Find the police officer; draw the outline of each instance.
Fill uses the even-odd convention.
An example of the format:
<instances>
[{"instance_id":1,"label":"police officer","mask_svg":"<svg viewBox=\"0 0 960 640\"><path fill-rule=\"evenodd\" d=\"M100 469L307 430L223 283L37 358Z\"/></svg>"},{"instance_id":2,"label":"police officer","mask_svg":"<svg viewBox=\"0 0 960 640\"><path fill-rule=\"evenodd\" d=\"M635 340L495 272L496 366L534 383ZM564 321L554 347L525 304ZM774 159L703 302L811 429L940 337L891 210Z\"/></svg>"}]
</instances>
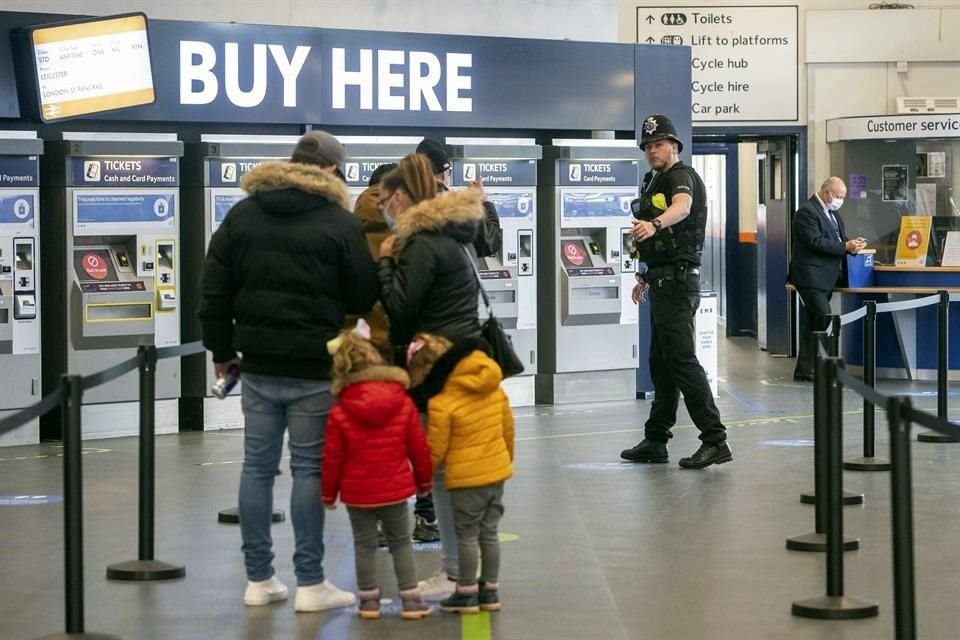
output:
<instances>
[{"instance_id":1,"label":"police officer","mask_svg":"<svg viewBox=\"0 0 960 640\"><path fill-rule=\"evenodd\" d=\"M652 115L644 120L640 146L644 150L651 169L644 177L642 195L631 204L636 221L632 231L636 258L647 265L646 271L638 274L633 296L635 303L643 302L649 292L651 306L652 330L649 360L655 395L649 418L645 424L645 438L637 445L621 452L621 457L630 462L664 463L668 461L667 444L674 426L681 392L689 413L700 432L701 447L691 456L680 460L681 468L699 469L732 461L732 453L726 441L726 427L722 424L705 372L696 357L694 325L700 297L699 279L707 213L705 186L695 170L680 161L678 155L683 146L671 121L663 115Z\"/></svg>"}]
</instances>

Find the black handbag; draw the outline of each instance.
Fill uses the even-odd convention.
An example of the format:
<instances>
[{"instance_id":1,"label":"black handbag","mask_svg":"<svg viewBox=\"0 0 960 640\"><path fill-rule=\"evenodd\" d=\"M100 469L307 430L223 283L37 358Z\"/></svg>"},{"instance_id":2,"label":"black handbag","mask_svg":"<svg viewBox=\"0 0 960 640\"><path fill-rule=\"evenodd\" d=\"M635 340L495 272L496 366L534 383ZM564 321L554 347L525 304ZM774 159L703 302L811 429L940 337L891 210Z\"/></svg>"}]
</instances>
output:
<instances>
[{"instance_id":1,"label":"black handbag","mask_svg":"<svg viewBox=\"0 0 960 640\"><path fill-rule=\"evenodd\" d=\"M483 287L483 283L475 261L469 250L463 245L463 250L475 274L481 295L487 310L488 317L481 327L482 338L488 343L491 349L491 356L501 368L504 379L520 374L524 371L524 365L514 350L511 339L495 316L488 296Z\"/></svg>"}]
</instances>

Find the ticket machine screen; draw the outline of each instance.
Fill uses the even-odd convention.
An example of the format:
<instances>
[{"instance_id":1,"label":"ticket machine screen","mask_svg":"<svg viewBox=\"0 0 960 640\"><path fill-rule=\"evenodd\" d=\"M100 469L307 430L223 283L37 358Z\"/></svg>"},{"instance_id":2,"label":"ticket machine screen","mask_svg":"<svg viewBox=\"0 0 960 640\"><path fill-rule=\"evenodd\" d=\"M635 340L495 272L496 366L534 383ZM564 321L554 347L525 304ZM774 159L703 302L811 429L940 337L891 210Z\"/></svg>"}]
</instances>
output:
<instances>
[{"instance_id":1,"label":"ticket machine screen","mask_svg":"<svg viewBox=\"0 0 960 640\"><path fill-rule=\"evenodd\" d=\"M80 282L115 282L117 278L108 249L79 249L74 252L75 271Z\"/></svg>"},{"instance_id":2,"label":"ticket machine screen","mask_svg":"<svg viewBox=\"0 0 960 640\"><path fill-rule=\"evenodd\" d=\"M570 268L578 268L591 266L591 262L588 255L586 246L582 240L565 240L561 241L561 256L563 265Z\"/></svg>"}]
</instances>

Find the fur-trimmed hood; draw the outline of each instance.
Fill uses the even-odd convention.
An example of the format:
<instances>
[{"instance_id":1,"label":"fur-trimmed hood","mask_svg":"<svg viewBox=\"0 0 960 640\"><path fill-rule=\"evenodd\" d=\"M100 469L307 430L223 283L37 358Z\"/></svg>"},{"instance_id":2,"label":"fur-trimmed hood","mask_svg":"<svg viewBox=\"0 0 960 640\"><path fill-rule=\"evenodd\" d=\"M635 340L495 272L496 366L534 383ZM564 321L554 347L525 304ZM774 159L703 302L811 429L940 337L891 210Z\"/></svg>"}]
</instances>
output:
<instances>
[{"instance_id":1,"label":"fur-trimmed hood","mask_svg":"<svg viewBox=\"0 0 960 640\"><path fill-rule=\"evenodd\" d=\"M461 191L442 193L431 199L423 201L406 210L398 217L395 229L400 246L414 234L422 232L433 232L447 234L463 244L473 242L479 226L485 217L482 192L475 189L467 189Z\"/></svg>"},{"instance_id":2,"label":"fur-trimmed hood","mask_svg":"<svg viewBox=\"0 0 960 640\"><path fill-rule=\"evenodd\" d=\"M409 384L409 377L401 368L381 365L374 366L335 382L331 388L332 392L339 395L338 403L354 423L373 428L379 428L390 422L402 409L407 399L405 391Z\"/></svg>"},{"instance_id":3,"label":"fur-trimmed hood","mask_svg":"<svg viewBox=\"0 0 960 640\"><path fill-rule=\"evenodd\" d=\"M426 412L430 399L442 392L447 381L460 363L475 351L480 351L489 356L491 355L491 349L488 343L481 338L465 338L454 343L448 351L438 358L422 383L408 391L421 413Z\"/></svg>"},{"instance_id":4,"label":"fur-trimmed hood","mask_svg":"<svg viewBox=\"0 0 960 640\"><path fill-rule=\"evenodd\" d=\"M373 365L361 371L348 375L341 379L335 379L331 385L331 393L334 395L340 395L341 391L354 384L365 382L395 382L401 384L405 390L410 386L410 381L407 372L398 367L385 365Z\"/></svg>"},{"instance_id":5,"label":"fur-trimmed hood","mask_svg":"<svg viewBox=\"0 0 960 640\"><path fill-rule=\"evenodd\" d=\"M243 176L241 186L249 195L261 201L266 209L272 213L299 213L316 207L317 196L349 210L349 194L347 186L341 179L316 165L283 161L262 163Z\"/></svg>"}]
</instances>

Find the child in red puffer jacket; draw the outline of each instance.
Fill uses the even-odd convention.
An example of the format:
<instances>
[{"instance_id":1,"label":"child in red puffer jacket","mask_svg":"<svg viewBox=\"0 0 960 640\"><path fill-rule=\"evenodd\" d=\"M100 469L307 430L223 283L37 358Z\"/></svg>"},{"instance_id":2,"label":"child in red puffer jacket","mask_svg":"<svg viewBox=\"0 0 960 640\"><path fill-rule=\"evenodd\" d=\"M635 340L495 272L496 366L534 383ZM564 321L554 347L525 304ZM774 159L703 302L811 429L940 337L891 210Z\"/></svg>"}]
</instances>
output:
<instances>
[{"instance_id":1,"label":"child in red puffer jacket","mask_svg":"<svg viewBox=\"0 0 960 640\"><path fill-rule=\"evenodd\" d=\"M370 340L368 327L361 319L356 330L344 332L327 346L333 358L333 394L339 396L327 419L322 476L322 499L327 508L333 509L338 496L347 507L354 535L356 571L360 598L359 615L364 618L380 618L380 594L376 572L377 523L380 519L392 555L403 607L401 616L406 619L418 619L430 614L432 608L422 599L417 583L411 539L410 518L407 500L415 494L427 494L431 488L432 469L427 445L416 407L405 391L410 384L407 375L401 368L388 366Z\"/></svg>"}]
</instances>

